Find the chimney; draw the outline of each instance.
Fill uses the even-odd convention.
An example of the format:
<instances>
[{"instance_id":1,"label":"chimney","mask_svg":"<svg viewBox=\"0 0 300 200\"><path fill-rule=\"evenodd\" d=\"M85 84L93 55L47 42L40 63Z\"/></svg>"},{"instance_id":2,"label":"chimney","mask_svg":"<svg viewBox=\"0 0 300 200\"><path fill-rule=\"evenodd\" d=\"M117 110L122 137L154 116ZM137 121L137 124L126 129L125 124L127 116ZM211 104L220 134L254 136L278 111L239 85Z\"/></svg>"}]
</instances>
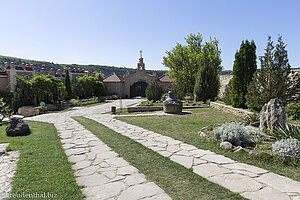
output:
<instances>
[{"instance_id":1,"label":"chimney","mask_svg":"<svg viewBox=\"0 0 300 200\"><path fill-rule=\"evenodd\" d=\"M54 68L51 68L49 72L50 75L54 76L55 75L54 72Z\"/></svg>"},{"instance_id":2,"label":"chimney","mask_svg":"<svg viewBox=\"0 0 300 200\"><path fill-rule=\"evenodd\" d=\"M16 63L13 62L9 63L7 67L10 67L9 77L10 87L10 92L14 92L15 88L16 80L15 74L16 74L15 64Z\"/></svg>"},{"instance_id":3,"label":"chimney","mask_svg":"<svg viewBox=\"0 0 300 200\"><path fill-rule=\"evenodd\" d=\"M153 76L157 76L157 71L155 69L153 72Z\"/></svg>"},{"instance_id":4,"label":"chimney","mask_svg":"<svg viewBox=\"0 0 300 200\"><path fill-rule=\"evenodd\" d=\"M46 72L45 68L41 68L40 70L40 74L45 74Z\"/></svg>"},{"instance_id":5,"label":"chimney","mask_svg":"<svg viewBox=\"0 0 300 200\"><path fill-rule=\"evenodd\" d=\"M61 69L58 69L56 75L57 73L59 78L61 75Z\"/></svg>"}]
</instances>

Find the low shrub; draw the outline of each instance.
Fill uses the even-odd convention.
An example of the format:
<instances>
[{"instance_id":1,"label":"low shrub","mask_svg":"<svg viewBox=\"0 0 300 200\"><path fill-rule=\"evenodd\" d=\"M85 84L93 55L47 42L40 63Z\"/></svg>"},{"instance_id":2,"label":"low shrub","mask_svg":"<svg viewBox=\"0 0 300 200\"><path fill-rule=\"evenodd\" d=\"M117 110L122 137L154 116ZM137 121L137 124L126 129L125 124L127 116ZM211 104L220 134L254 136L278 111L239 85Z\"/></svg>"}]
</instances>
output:
<instances>
[{"instance_id":1,"label":"low shrub","mask_svg":"<svg viewBox=\"0 0 300 200\"><path fill-rule=\"evenodd\" d=\"M71 99L70 102L71 102L73 106L79 106L77 107L84 106L97 103L101 101L102 103L102 100L105 101L104 99L106 98L101 98L99 99L98 97L94 97L91 99L84 99L80 100L76 99Z\"/></svg>"},{"instance_id":2,"label":"low shrub","mask_svg":"<svg viewBox=\"0 0 300 200\"><path fill-rule=\"evenodd\" d=\"M3 119L7 117L10 118L11 118L12 114L13 116L13 111L9 108L3 100L3 98L0 98L0 117L1 115L0 119L0 123L2 123Z\"/></svg>"},{"instance_id":3,"label":"low shrub","mask_svg":"<svg viewBox=\"0 0 300 200\"><path fill-rule=\"evenodd\" d=\"M147 100L146 101L142 101L139 105L140 106L163 106L163 102L159 101L155 102L152 100L151 101Z\"/></svg>"},{"instance_id":4,"label":"low shrub","mask_svg":"<svg viewBox=\"0 0 300 200\"><path fill-rule=\"evenodd\" d=\"M45 103L44 102L40 102L40 113L46 113L47 111L47 107Z\"/></svg>"},{"instance_id":5,"label":"low shrub","mask_svg":"<svg viewBox=\"0 0 300 200\"><path fill-rule=\"evenodd\" d=\"M278 140L290 138L294 138L300 140L300 126L295 125L288 123L287 123L285 127L284 127L280 125L274 129L272 133L270 134L273 136Z\"/></svg>"},{"instance_id":6,"label":"low shrub","mask_svg":"<svg viewBox=\"0 0 300 200\"><path fill-rule=\"evenodd\" d=\"M149 100L157 101L161 99L163 94L163 92L161 86L156 82L152 82L151 84L150 82L146 89L146 98Z\"/></svg>"},{"instance_id":7,"label":"low shrub","mask_svg":"<svg viewBox=\"0 0 300 200\"><path fill-rule=\"evenodd\" d=\"M214 133L217 139L221 139L223 143L225 141L227 141L236 146L245 146L249 144L250 144L250 136L247 132L246 129L236 122L229 122L231 123L226 123L219 127L214 130Z\"/></svg>"},{"instance_id":8,"label":"low shrub","mask_svg":"<svg viewBox=\"0 0 300 200\"><path fill-rule=\"evenodd\" d=\"M287 139L283 139L274 143L272 146L273 150L274 153L279 155L283 157L287 157L291 156L293 157L300 158L300 144L299 140L298 140L294 138L289 138Z\"/></svg>"},{"instance_id":9,"label":"low shrub","mask_svg":"<svg viewBox=\"0 0 300 200\"><path fill-rule=\"evenodd\" d=\"M116 95L112 95L112 100L117 100L118 98L118 96Z\"/></svg>"},{"instance_id":10,"label":"low shrub","mask_svg":"<svg viewBox=\"0 0 300 200\"><path fill-rule=\"evenodd\" d=\"M254 113L252 115L248 115L245 119L245 123L250 124L255 123L253 122L258 122L260 119L258 114Z\"/></svg>"},{"instance_id":11,"label":"low shrub","mask_svg":"<svg viewBox=\"0 0 300 200\"><path fill-rule=\"evenodd\" d=\"M300 102L296 102L298 103L292 103L288 104L285 108L286 112L288 115L290 117L295 120L296 120L300 119Z\"/></svg>"}]
</instances>

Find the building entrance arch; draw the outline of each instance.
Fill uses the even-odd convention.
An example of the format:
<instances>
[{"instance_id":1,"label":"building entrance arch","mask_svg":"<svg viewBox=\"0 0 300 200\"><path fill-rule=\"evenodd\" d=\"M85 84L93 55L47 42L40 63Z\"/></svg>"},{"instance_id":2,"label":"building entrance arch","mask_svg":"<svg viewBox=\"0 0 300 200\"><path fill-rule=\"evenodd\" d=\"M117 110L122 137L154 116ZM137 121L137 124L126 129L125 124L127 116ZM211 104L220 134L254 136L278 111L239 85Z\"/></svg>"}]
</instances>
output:
<instances>
[{"instance_id":1,"label":"building entrance arch","mask_svg":"<svg viewBox=\"0 0 300 200\"><path fill-rule=\"evenodd\" d=\"M138 80L140 81L136 81L133 85L130 86L130 97L134 97L139 96L144 97L146 96L145 92L148 85L148 83L144 80Z\"/></svg>"}]
</instances>

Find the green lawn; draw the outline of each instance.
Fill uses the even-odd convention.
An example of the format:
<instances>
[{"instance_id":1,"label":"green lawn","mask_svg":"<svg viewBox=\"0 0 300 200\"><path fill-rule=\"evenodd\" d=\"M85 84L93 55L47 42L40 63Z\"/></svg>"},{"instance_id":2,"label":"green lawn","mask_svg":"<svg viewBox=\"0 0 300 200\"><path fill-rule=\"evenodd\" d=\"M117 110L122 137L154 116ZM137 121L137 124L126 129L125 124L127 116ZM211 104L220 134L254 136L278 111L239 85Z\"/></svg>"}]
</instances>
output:
<instances>
[{"instance_id":1,"label":"green lawn","mask_svg":"<svg viewBox=\"0 0 300 200\"><path fill-rule=\"evenodd\" d=\"M27 121L28 124L31 130L31 134L27 136L11 137L6 136L5 129L5 125L0 126L0 143L4 143L9 142L10 144L8 148L11 150L18 150L20 154L19 160L17 166L17 171L15 175L13 183L12 194L43 194L49 192L57 197L53 199L67 199L65 200L74 199L74 200L85 199L79 187L76 183L71 167L71 163L69 163L63 149L55 127L51 124L47 123Z\"/></svg>"},{"instance_id":2,"label":"green lawn","mask_svg":"<svg viewBox=\"0 0 300 200\"><path fill-rule=\"evenodd\" d=\"M89 107L101 105L109 102L106 101L104 102L98 102L85 105L82 105L82 107Z\"/></svg>"},{"instance_id":3,"label":"green lawn","mask_svg":"<svg viewBox=\"0 0 300 200\"><path fill-rule=\"evenodd\" d=\"M232 153L233 151L221 149L218 142L213 140L209 141L206 139L199 136L198 131L203 127L213 124L219 124L233 120L239 120L239 118L233 115L212 108L190 109L189 111L194 113L190 115L158 116L150 116L128 117L116 117L125 122L142 127L149 130L162 134L195 146L201 149L208 149L216 153L221 154L240 162L251 164L271 171L291 178L300 182L300 161L294 161L287 163L283 163L279 157L269 155L265 154L251 155L245 152Z\"/></svg>"},{"instance_id":4,"label":"green lawn","mask_svg":"<svg viewBox=\"0 0 300 200\"><path fill-rule=\"evenodd\" d=\"M170 160L134 141L100 124L93 120L82 117L75 117L73 118L94 134L102 141L105 143L132 165L136 167L142 173L146 175L147 179L154 182L164 190L171 198L176 199L192 200L199 199L244 199L240 195L233 193L226 189L216 184L212 183L201 177L193 173L192 170L186 168Z\"/></svg>"}]
</instances>

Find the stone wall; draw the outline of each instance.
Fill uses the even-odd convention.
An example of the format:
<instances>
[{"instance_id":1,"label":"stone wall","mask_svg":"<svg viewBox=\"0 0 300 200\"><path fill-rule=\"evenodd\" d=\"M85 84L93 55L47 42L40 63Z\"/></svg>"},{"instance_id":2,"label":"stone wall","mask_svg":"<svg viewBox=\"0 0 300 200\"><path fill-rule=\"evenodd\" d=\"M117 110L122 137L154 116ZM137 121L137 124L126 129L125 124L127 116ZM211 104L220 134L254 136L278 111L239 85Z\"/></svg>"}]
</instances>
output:
<instances>
[{"instance_id":1,"label":"stone wall","mask_svg":"<svg viewBox=\"0 0 300 200\"><path fill-rule=\"evenodd\" d=\"M241 109L237 108L233 108L232 106L222 104L214 102L211 102L210 105L212 107L223 111L229 113L245 118L246 117L253 114L253 112L251 112Z\"/></svg>"},{"instance_id":2,"label":"stone wall","mask_svg":"<svg viewBox=\"0 0 300 200\"><path fill-rule=\"evenodd\" d=\"M0 77L0 90L3 91L10 91L9 80L9 78L7 77Z\"/></svg>"},{"instance_id":3,"label":"stone wall","mask_svg":"<svg viewBox=\"0 0 300 200\"><path fill-rule=\"evenodd\" d=\"M105 85L107 89L107 95L117 95L119 97L121 92L123 93L122 96L123 97L125 97L123 90L124 92L124 83L122 82L105 82Z\"/></svg>"},{"instance_id":4,"label":"stone wall","mask_svg":"<svg viewBox=\"0 0 300 200\"><path fill-rule=\"evenodd\" d=\"M26 117L38 115L40 114L40 108L38 107L26 106L24 106L18 109L18 114L23 116Z\"/></svg>"},{"instance_id":5,"label":"stone wall","mask_svg":"<svg viewBox=\"0 0 300 200\"><path fill-rule=\"evenodd\" d=\"M154 111L158 111L163 110L163 107L161 106L137 106L135 107L130 107L126 108L128 109L128 112L145 112Z\"/></svg>"}]
</instances>

